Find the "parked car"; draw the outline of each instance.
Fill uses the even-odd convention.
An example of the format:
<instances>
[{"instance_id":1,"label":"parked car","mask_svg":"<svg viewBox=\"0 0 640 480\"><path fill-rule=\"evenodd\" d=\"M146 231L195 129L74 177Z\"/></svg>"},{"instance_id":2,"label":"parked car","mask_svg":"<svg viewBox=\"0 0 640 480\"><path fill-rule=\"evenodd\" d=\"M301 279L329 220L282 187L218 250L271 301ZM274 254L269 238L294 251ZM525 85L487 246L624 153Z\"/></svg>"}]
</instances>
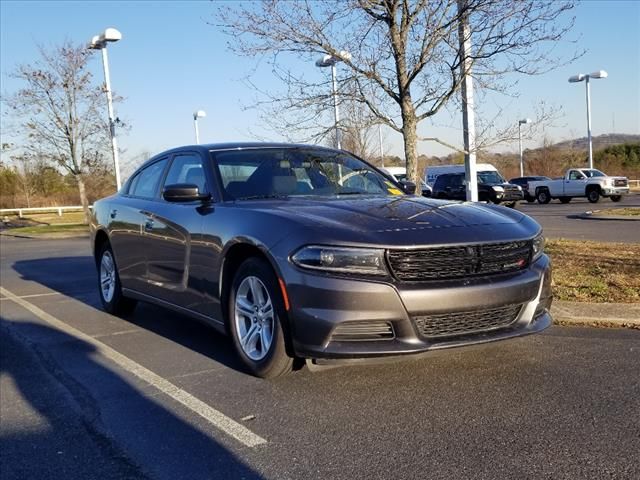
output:
<instances>
[{"instance_id":1,"label":"parked car","mask_svg":"<svg viewBox=\"0 0 640 480\"><path fill-rule=\"evenodd\" d=\"M454 164L452 165L430 165L425 168L423 176L429 186L433 186L437 178L440 174L451 173L465 173L465 164ZM499 174L498 170L491 164L483 163L477 163L476 168L477 172L495 172Z\"/></svg>"},{"instance_id":2,"label":"parked car","mask_svg":"<svg viewBox=\"0 0 640 480\"><path fill-rule=\"evenodd\" d=\"M518 200L523 199L523 190L518 186L507 183L497 172L478 172L478 200L486 202L490 202L498 204L503 203L508 206L513 208ZM434 198L454 200L466 200L465 173L446 173L438 175L432 189L432 195Z\"/></svg>"},{"instance_id":3,"label":"parked car","mask_svg":"<svg viewBox=\"0 0 640 480\"><path fill-rule=\"evenodd\" d=\"M412 186L395 183L370 165L346 152L305 145L237 143L189 146L169 150L150 159L135 172L118 193L95 202L91 224L91 241L97 267L100 300L106 311L115 314L131 312L139 300L151 302L203 321L229 336L242 362L256 376L271 377L290 372L295 358L318 363L410 354L499 340L538 332L550 326L551 272L540 225L526 215L492 205L472 205L433 200L400 192Z\"/></svg>"},{"instance_id":4,"label":"parked car","mask_svg":"<svg viewBox=\"0 0 640 480\"><path fill-rule=\"evenodd\" d=\"M398 181L404 181L407 179L406 168L404 167L384 167L379 169L386 173L392 176ZM426 183L422 179L421 184L421 188L422 196L427 197L431 197L432 188Z\"/></svg>"},{"instance_id":5,"label":"parked car","mask_svg":"<svg viewBox=\"0 0 640 480\"><path fill-rule=\"evenodd\" d=\"M532 203L536 200L534 192L529 192L529 182L534 181L545 181L552 180L548 177L544 176L528 176L524 177L518 177L510 179L508 183L513 184L520 186L523 190L524 198L527 202Z\"/></svg>"},{"instance_id":6,"label":"parked car","mask_svg":"<svg viewBox=\"0 0 640 480\"><path fill-rule=\"evenodd\" d=\"M597 203L601 197L609 198L614 202L619 202L624 195L629 193L628 179L624 177L611 177L596 169L580 168L567 169L564 177L558 179L529 182L529 191L534 193L538 202L542 204L549 203L552 199L557 198L563 203L569 203L573 197L586 197L590 203Z\"/></svg>"}]
</instances>

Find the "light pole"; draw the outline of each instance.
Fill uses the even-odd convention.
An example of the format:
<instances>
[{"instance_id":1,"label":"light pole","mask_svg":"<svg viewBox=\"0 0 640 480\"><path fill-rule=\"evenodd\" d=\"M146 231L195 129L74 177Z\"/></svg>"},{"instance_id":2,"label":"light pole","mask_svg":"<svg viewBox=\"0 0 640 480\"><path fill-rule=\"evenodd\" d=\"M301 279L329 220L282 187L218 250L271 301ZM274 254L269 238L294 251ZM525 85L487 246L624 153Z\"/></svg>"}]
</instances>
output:
<instances>
[{"instance_id":1,"label":"light pole","mask_svg":"<svg viewBox=\"0 0 640 480\"><path fill-rule=\"evenodd\" d=\"M572 76L567 80L571 83L577 83L585 80L586 92L587 116L588 146L589 169L593 169L593 155L592 146L591 127L590 96L590 78L599 79L608 77L608 73L604 70L600 70L589 74L580 74Z\"/></svg>"},{"instance_id":2,"label":"light pole","mask_svg":"<svg viewBox=\"0 0 640 480\"><path fill-rule=\"evenodd\" d=\"M196 144L200 144L199 138L198 119L198 118L202 118L206 117L206 112L202 110L199 110L195 112L194 111L193 115L195 134Z\"/></svg>"},{"instance_id":3,"label":"light pole","mask_svg":"<svg viewBox=\"0 0 640 480\"><path fill-rule=\"evenodd\" d=\"M381 161L381 167L384 168L384 155L382 139L382 135L381 124L379 124L378 127L379 138L379 142Z\"/></svg>"},{"instance_id":4,"label":"light pole","mask_svg":"<svg viewBox=\"0 0 640 480\"><path fill-rule=\"evenodd\" d=\"M327 55L315 62L316 66L322 68L327 67L331 67L332 81L332 85L334 108L336 139L336 145L338 149L341 149L341 137L339 127L339 113L337 93L336 64L341 61L351 59L350 53L346 51L339 51L339 56Z\"/></svg>"},{"instance_id":5,"label":"light pole","mask_svg":"<svg viewBox=\"0 0 640 480\"><path fill-rule=\"evenodd\" d=\"M521 127L523 124L527 124L531 123L531 119L527 118L526 119L520 120L519 119L518 126L518 136L519 142L520 164L520 176L523 177L524 175L524 171L523 152L521 134Z\"/></svg>"},{"instance_id":6,"label":"light pole","mask_svg":"<svg viewBox=\"0 0 640 480\"><path fill-rule=\"evenodd\" d=\"M102 34L92 37L89 46L90 49L94 49L101 50L105 80L105 88L107 100L109 123L109 127L116 180L117 189L120 190L121 186L121 182L119 164L119 159L117 143L115 132L115 122L111 89L107 50L107 42L117 42L122 38L122 34L115 28L107 28Z\"/></svg>"}]
</instances>

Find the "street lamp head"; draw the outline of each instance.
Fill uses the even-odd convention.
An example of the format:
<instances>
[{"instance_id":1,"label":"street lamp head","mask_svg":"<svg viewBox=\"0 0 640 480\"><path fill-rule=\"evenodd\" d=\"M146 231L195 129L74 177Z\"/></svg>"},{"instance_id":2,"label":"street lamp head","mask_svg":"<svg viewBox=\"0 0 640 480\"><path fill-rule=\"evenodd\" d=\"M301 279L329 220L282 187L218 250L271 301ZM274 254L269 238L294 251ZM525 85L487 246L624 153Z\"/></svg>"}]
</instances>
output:
<instances>
[{"instance_id":1,"label":"street lamp head","mask_svg":"<svg viewBox=\"0 0 640 480\"><path fill-rule=\"evenodd\" d=\"M105 29L105 30L100 37L100 40L104 42L114 42L118 41L122 39L122 35L121 32L114 28L109 28Z\"/></svg>"},{"instance_id":2,"label":"street lamp head","mask_svg":"<svg viewBox=\"0 0 640 480\"><path fill-rule=\"evenodd\" d=\"M579 75L574 75L570 77L569 77L568 81L571 83L575 83L583 81L585 79L586 75L582 74L577 74Z\"/></svg>"},{"instance_id":3,"label":"street lamp head","mask_svg":"<svg viewBox=\"0 0 640 480\"><path fill-rule=\"evenodd\" d=\"M121 40L122 36L121 32L114 28L107 28L101 35L93 36L89 44L89 49L100 49L105 48L107 42L116 42Z\"/></svg>"},{"instance_id":4,"label":"street lamp head","mask_svg":"<svg viewBox=\"0 0 640 480\"><path fill-rule=\"evenodd\" d=\"M96 36L93 36L88 46L89 49L99 49L103 47L100 44L100 38L97 34Z\"/></svg>"},{"instance_id":5,"label":"street lamp head","mask_svg":"<svg viewBox=\"0 0 640 480\"><path fill-rule=\"evenodd\" d=\"M519 123L520 125L524 124L527 124L532 123L532 120L528 118L520 120L519 119Z\"/></svg>"},{"instance_id":6,"label":"street lamp head","mask_svg":"<svg viewBox=\"0 0 640 480\"><path fill-rule=\"evenodd\" d=\"M608 73L607 72L603 70L598 70L600 71L593 72L589 74L590 79L591 78L595 78L599 79L602 78L606 78L608 77Z\"/></svg>"},{"instance_id":7,"label":"street lamp head","mask_svg":"<svg viewBox=\"0 0 640 480\"><path fill-rule=\"evenodd\" d=\"M340 51L337 56L334 56L329 54L325 55L320 59L315 62L316 67L327 67L332 66L341 61L347 61L351 60L351 54L347 51Z\"/></svg>"},{"instance_id":8,"label":"street lamp head","mask_svg":"<svg viewBox=\"0 0 640 480\"><path fill-rule=\"evenodd\" d=\"M195 112L194 111L193 116L194 120L198 119L196 118L201 118L206 117L206 112L203 110L199 110Z\"/></svg>"}]
</instances>

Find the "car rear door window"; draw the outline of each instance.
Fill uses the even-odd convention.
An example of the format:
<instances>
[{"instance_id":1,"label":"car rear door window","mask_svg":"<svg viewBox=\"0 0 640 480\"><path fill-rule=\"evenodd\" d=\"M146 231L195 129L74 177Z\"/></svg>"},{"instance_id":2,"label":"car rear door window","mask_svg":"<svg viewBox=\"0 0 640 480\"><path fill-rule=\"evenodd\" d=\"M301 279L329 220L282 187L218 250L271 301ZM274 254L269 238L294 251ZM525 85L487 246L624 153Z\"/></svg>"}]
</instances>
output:
<instances>
[{"instance_id":1,"label":"car rear door window","mask_svg":"<svg viewBox=\"0 0 640 480\"><path fill-rule=\"evenodd\" d=\"M159 183L167 163L167 159L165 158L150 165L138 172L131 182L127 193L132 196L149 199L154 198L157 192Z\"/></svg>"}]
</instances>

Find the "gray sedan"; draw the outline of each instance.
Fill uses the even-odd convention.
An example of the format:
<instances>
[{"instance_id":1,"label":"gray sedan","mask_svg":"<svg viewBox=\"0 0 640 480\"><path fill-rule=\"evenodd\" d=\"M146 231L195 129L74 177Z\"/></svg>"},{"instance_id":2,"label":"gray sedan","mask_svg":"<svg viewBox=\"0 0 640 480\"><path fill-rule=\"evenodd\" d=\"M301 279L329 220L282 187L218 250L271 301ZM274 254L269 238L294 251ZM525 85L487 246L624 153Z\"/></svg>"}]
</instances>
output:
<instances>
[{"instance_id":1,"label":"gray sedan","mask_svg":"<svg viewBox=\"0 0 640 480\"><path fill-rule=\"evenodd\" d=\"M498 206L432 200L413 195L415 185L397 181L347 152L307 145L246 143L188 146L161 153L139 168L116 195L95 202L91 229L102 303L107 311L119 315L130 312L139 300L151 302L196 318L229 335L243 363L256 376L273 377L291 371L297 358L317 363L346 362L374 357L392 357L515 337L541 331L550 325L551 273L540 225L523 213Z\"/></svg>"}]
</instances>

